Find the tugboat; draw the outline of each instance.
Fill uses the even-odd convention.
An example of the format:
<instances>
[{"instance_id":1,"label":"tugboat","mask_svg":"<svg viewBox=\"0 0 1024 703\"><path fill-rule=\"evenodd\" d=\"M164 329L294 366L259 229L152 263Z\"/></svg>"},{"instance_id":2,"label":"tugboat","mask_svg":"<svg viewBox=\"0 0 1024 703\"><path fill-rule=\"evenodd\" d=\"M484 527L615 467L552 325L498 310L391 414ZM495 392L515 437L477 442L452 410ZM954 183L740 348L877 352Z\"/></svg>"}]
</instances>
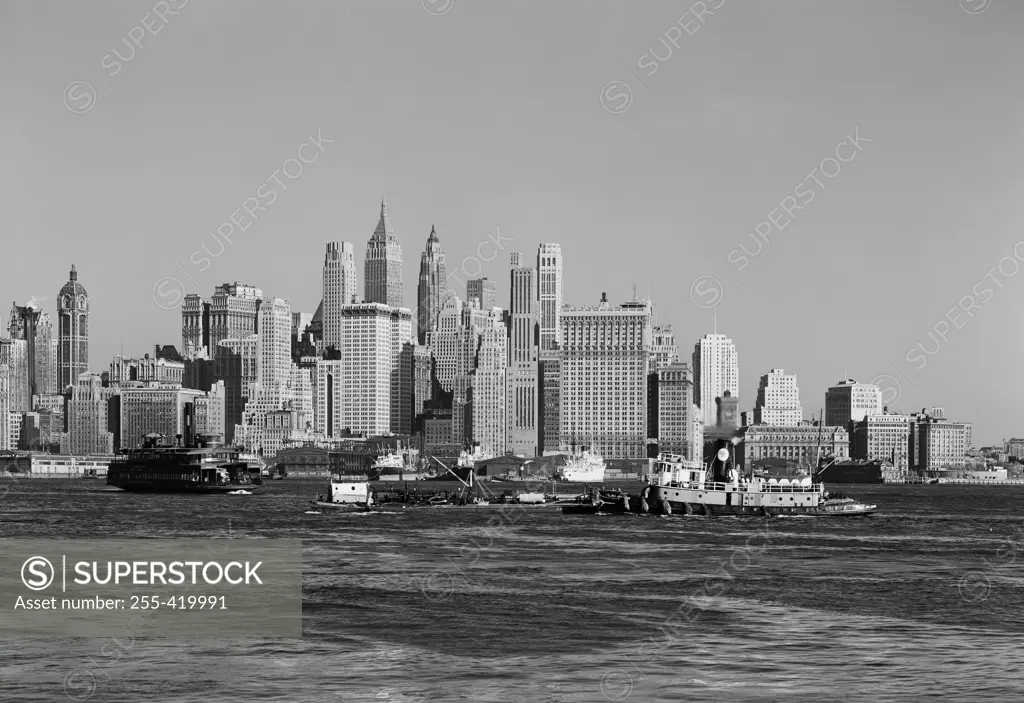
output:
<instances>
[{"instance_id":1,"label":"tugboat","mask_svg":"<svg viewBox=\"0 0 1024 703\"><path fill-rule=\"evenodd\" d=\"M718 448L712 467L725 466L726 481L715 481L716 477L698 462L689 461L680 456L660 454L657 460L652 460L652 485L646 486L641 493L641 502L664 514L679 513L705 515L740 515L773 517L780 515L841 516L867 515L877 511L877 506L865 504L847 497L843 494L826 492L824 484L813 484L811 477L790 481L786 479L741 478L732 463L732 456L726 447Z\"/></svg>"},{"instance_id":2,"label":"tugboat","mask_svg":"<svg viewBox=\"0 0 1024 703\"><path fill-rule=\"evenodd\" d=\"M220 435L197 436L193 446L182 446L182 435L177 435L173 445L166 444L163 435L151 434L144 438L143 447L114 457L109 465L107 473L107 485L135 492L182 493L229 493L242 490L250 492L263 483L258 471L251 471L247 462L240 459L238 449L221 446Z\"/></svg>"}]
</instances>

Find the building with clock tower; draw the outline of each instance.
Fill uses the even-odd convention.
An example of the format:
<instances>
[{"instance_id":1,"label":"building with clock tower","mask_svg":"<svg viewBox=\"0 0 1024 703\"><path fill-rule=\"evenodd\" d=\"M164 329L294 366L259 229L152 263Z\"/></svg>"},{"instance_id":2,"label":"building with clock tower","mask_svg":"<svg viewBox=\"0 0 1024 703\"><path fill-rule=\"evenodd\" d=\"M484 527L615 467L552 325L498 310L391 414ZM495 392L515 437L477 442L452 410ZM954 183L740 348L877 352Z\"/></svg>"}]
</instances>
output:
<instances>
[{"instance_id":1,"label":"building with clock tower","mask_svg":"<svg viewBox=\"0 0 1024 703\"><path fill-rule=\"evenodd\" d=\"M64 392L68 387L76 384L79 375L88 371L88 334L89 300L88 293L78 280L77 272L73 264L69 276L69 280L60 291L57 302L58 332L57 359L57 392Z\"/></svg>"}]
</instances>

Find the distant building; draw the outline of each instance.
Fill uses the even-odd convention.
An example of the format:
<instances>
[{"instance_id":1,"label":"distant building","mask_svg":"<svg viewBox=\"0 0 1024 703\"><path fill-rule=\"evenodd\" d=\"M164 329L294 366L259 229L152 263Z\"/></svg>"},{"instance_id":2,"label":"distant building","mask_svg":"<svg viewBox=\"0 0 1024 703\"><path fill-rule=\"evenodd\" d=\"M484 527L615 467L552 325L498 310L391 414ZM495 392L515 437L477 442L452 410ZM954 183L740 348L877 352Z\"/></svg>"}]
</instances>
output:
<instances>
[{"instance_id":1,"label":"distant building","mask_svg":"<svg viewBox=\"0 0 1024 703\"><path fill-rule=\"evenodd\" d=\"M486 277L468 280L466 284L466 300L468 304L475 299L478 303L481 310L488 310L497 306L497 290L495 282L490 280Z\"/></svg>"},{"instance_id":2,"label":"distant building","mask_svg":"<svg viewBox=\"0 0 1024 703\"><path fill-rule=\"evenodd\" d=\"M448 292L447 281L446 258L441 248L440 242L433 224L421 259L417 292L417 309L415 322L416 328L416 338L419 345L426 345L430 333L437 323L437 318Z\"/></svg>"},{"instance_id":3,"label":"distant building","mask_svg":"<svg viewBox=\"0 0 1024 703\"><path fill-rule=\"evenodd\" d=\"M606 459L644 458L647 452L648 416L647 396L651 343L652 308L649 301L634 300L613 308L603 294L600 306L563 308L562 314L560 439L562 450L581 444L590 445Z\"/></svg>"},{"instance_id":4,"label":"distant building","mask_svg":"<svg viewBox=\"0 0 1024 703\"><path fill-rule=\"evenodd\" d=\"M761 376L753 416L753 424L762 424L784 426L798 425L803 419L796 376L785 374L783 369L773 369L767 374Z\"/></svg>"},{"instance_id":5,"label":"distant building","mask_svg":"<svg viewBox=\"0 0 1024 703\"><path fill-rule=\"evenodd\" d=\"M220 341L217 353L213 363L213 377L224 383L225 402L225 442L229 445L234 444L236 426L242 424L243 413L249 398L251 385L257 383L258 377L257 369L259 354L258 336L253 334L241 339L225 339Z\"/></svg>"},{"instance_id":6,"label":"distant building","mask_svg":"<svg viewBox=\"0 0 1024 703\"><path fill-rule=\"evenodd\" d=\"M424 412L425 404L431 400L432 389L433 360L429 346L413 345L411 357L413 385L412 400L412 413L415 431L420 423L420 419Z\"/></svg>"},{"instance_id":7,"label":"distant building","mask_svg":"<svg viewBox=\"0 0 1024 703\"><path fill-rule=\"evenodd\" d=\"M933 471L944 468L951 468L963 466L965 462L966 442L966 432L963 424L935 418L918 421L920 457L918 466L921 471Z\"/></svg>"},{"instance_id":8,"label":"distant building","mask_svg":"<svg viewBox=\"0 0 1024 703\"><path fill-rule=\"evenodd\" d=\"M118 389L120 397L120 438L118 444L121 450L140 448L146 435L154 433L173 438L180 434L186 444L194 439L196 432L194 404L197 398L202 398L203 392L191 389L150 387L122 387Z\"/></svg>"},{"instance_id":9,"label":"distant building","mask_svg":"<svg viewBox=\"0 0 1024 703\"><path fill-rule=\"evenodd\" d=\"M184 356L190 357L205 350L211 359L215 359L221 341L227 339L241 339L256 333L258 312L263 300L263 291L259 288L236 282L217 285L212 298L207 300L195 294L186 295L182 308L182 339Z\"/></svg>"},{"instance_id":10,"label":"distant building","mask_svg":"<svg viewBox=\"0 0 1024 703\"><path fill-rule=\"evenodd\" d=\"M826 393L825 402L825 417L824 421L826 425L848 427L853 423L860 422L867 414L878 415L883 414L881 391L877 385L858 382L852 378L848 378L829 388Z\"/></svg>"},{"instance_id":11,"label":"distant building","mask_svg":"<svg viewBox=\"0 0 1024 703\"><path fill-rule=\"evenodd\" d=\"M181 362L168 361L167 359L151 357L147 352L143 358L130 358L115 354L111 362L108 380L110 386L119 386L127 382L139 382L148 386L159 387L182 387L185 364Z\"/></svg>"},{"instance_id":12,"label":"distant building","mask_svg":"<svg viewBox=\"0 0 1024 703\"><path fill-rule=\"evenodd\" d=\"M61 453L75 455L102 455L112 454L114 449L114 434L110 430L113 408L111 402L118 394L118 388L104 388L99 374L83 373L78 377L77 382L71 389L66 408L66 422L67 432L62 436Z\"/></svg>"},{"instance_id":13,"label":"distant building","mask_svg":"<svg viewBox=\"0 0 1024 703\"><path fill-rule=\"evenodd\" d=\"M404 304L402 271L403 263L401 247L387 214L386 202L382 200L379 222L366 247L364 267L365 304L382 304L395 308L402 308Z\"/></svg>"},{"instance_id":14,"label":"distant building","mask_svg":"<svg viewBox=\"0 0 1024 703\"><path fill-rule=\"evenodd\" d=\"M870 414L854 424L853 435L851 439L851 458L859 460L885 460L891 462L897 470L905 472L909 467L909 445L911 422L910 416L895 414Z\"/></svg>"},{"instance_id":15,"label":"distant building","mask_svg":"<svg viewBox=\"0 0 1024 703\"><path fill-rule=\"evenodd\" d=\"M471 425L469 434L473 441L479 443L485 453L496 455L505 453L506 409L505 399L508 340L505 327L497 326L481 332L475 367L470 377L471 389Z\"/></svg>"},{"instance_id":16,"label":"distant building","mask_svg":"<svg viewBox=\"0 0 1024 703\"><path fill-rule=\"evenodd\" d=\"M539 453L542 454L560 451L561 374L561 353L559 348L539 351L539 398L538 402L539 416Z\"/></svg>"},{"instance_id":17,"label":"distant building","mask_svg":"<svg viewBox=\"0 0 1024 703\"><path fill-rule=\"evenodd\" d=\"M559 346L561 335L561 312L563 305L562 282L563 270L562 255L559 243L541 243L538 249L537 260L538 301L539 351L553 350Z\"/></svg>"},{"instance_id":18,"label":"distant building","mask_svg":"<svg viewBox=\"0 0 1024 703\"><path fill-rule=\"evenodd\" d=\"M737 446L737 460L744 468L748 468L752 462L771 458L784 459L803 467L816 467L820 440L821 457L833 457L841 460L849 458L849 435L843 426L827 426L820 428L808 425L802 425L786 427L754 424L742 430L742 441Z\"/></svg>"},{"instance_id":19,"label":"distant building","mask_svg":"<svg viewBox=\"0 0 1024 703\"><path fill-rule=\"evenodd\" d=\"M30 357L28 343L23 339L12 339L0 338L0 364L5 370L7 394L7 406L9 412L22 412L31 410L32 394L30 382Z\"/></svg>"},{"instance_id":20,"label":"distant building","mask_svg":"<svg viewBox=\"0 0 1024 703\"><path fill-rule=\"evenodd\" d=\"M68 281L62 288L58 295L58 340L57 363L58 391L62 392L70 386L77 384L80 374L88 372L89 347L88 343L89 327L89 296L83 285L79 283L76 268L72 265Z\"/></svg>"},{"instance_id":21,"label":"distant building","mask_svg":"<svg viewBox=\"0 0 1024 703\"><path fill-rule=\"evenodd\" d=\"M657 369L658 395L658 428L657 439L659 452L681 455L688 459L703 458L700 453L695 454L695 448L693 405L693 389L692 376L689 364L683 363L673 363Z\"/></svg>"},{"instance_id":22,"label":"distant building","mask_svg":"<svg viewBox=\"0 0 1024 703\"><path fill-rule=\"evenodd\" d=\"M694 387L694 398L701 411L700 419L707 428L716 424L717 407L715 399L723 396L727 389L733 397L739 397L738 358L734 342L724 335L715 333L706 335L695 344L692 360Z\"/></svg>"},{"instance_id":23,"label":"distant building","mask_svg":"<svg viewBox=\"0 0 1024 703\"><path fill-rule=\"evenodd\" d=\"M508 336L509 348L506 378L506 420L507 424L506 449L516 455L531 457L537 455L539 414L538 403L539 371L538 344L539 340L539 311L537 271L534 267L522 266L519 253L512 253L511 258L511 275L510 304L508 320Z\"/></svg>"},{"instance_id":24,"label":"distant building","mask_svg":"<svg viewBox=\"0 0 1024 703\"><path fill-rule=\"evenodd\" d=\"M1013 438L1005 441L1005 452L1007 456L1019 459L1024 458L1024 439Z\"/></svg>"},{"instance_id":25,"label":"distant building","mask_svg":"<svg viewBox=\"0 0 1024 703\"><path fill-rule=\"evenodd\" d=\"M341 307L355 303L357 292L356 265L354 257L354 248L351 242L331 242L326 245L326 250L322 275L322 301L320 310L322 317L324 346L341 347Z\"/></svg>"},{"instance_id":26,"label":"distant building","mask_svg":"<svg viewBox=\"0 0 1024 703\"><path fill-rule=\"evenodd\" d=\"M52 328L49 317L31 303L24 306L12 305L8 331L12 340L24 340L27 346L25 369L27 376L26 382L30 396L54 392L56 385L54 378L55 370L51 362Z\"/></svg>"},{"instance_id":27,"label":"distant building","mask_svg":"<svg viewBox=\"0 0 1024 703\"><path fill-rule=\"evenodd\" d=\"M653 373L660 369L679 362L679 355L674 333L671 325L659 325L652 328L652 353L651 372Z\"/></svg>"}]
</instances>

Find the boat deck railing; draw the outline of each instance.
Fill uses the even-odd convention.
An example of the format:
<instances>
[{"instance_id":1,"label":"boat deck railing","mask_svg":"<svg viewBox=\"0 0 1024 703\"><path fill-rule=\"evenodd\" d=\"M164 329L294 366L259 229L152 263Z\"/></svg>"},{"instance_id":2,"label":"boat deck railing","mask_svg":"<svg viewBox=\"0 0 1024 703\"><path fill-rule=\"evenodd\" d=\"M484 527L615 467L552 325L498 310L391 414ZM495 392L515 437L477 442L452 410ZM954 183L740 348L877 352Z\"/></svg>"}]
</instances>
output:
<instances>
[{"instance_id":1,"label":"boat deck railing","mask_svg":"<svg viewBox=\"0 0 1024 703\"><path fill-rule=\"evenodd\" d=\"M824 490L822 484L803 485L797 484L784 485L763 483L759 486L754 483L741 483L737 488L742 491L756 491L770 493L820 493ZM709 491L725 491L734 485L733 483L707 482L671 481L663 485L667 487Z\"/></svg>"}]
</instances>

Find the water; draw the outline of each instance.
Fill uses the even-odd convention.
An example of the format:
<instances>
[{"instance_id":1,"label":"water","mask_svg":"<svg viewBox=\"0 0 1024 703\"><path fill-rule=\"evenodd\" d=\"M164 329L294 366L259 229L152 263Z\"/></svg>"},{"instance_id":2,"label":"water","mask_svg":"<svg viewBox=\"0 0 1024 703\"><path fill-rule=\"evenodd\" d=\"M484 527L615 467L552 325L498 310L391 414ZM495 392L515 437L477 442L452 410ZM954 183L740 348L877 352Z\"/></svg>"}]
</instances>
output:
<instances>
[{"instance_id":1,"label":"water","mask_svg":"<svg viewBox=\"0 0 1024 703\"><path fill-rule=\"evenodd\" d=\"M90 481L4 481L12 490L0 500L0 537L283 537L304 539L304 637L300 640L194 641L138 640L122 652L105 640L0 640L0 699L14 701L199 701L206 703L265 701L749 701L1024 700L1019 643L1024 630L1022 607L1024 519L1017 507L1024 490L1004 487L900 486L844 486L847 493L879 504L883 512L863 519L566 516L546 509L513 512L511 524L495 510L440 509L402 514L348 515L308 513L308 499L324 486L309 481L276 481L254 496L133 496ZM682 610L689 619L668 621Z\"/></svg>"}]
</instances>

